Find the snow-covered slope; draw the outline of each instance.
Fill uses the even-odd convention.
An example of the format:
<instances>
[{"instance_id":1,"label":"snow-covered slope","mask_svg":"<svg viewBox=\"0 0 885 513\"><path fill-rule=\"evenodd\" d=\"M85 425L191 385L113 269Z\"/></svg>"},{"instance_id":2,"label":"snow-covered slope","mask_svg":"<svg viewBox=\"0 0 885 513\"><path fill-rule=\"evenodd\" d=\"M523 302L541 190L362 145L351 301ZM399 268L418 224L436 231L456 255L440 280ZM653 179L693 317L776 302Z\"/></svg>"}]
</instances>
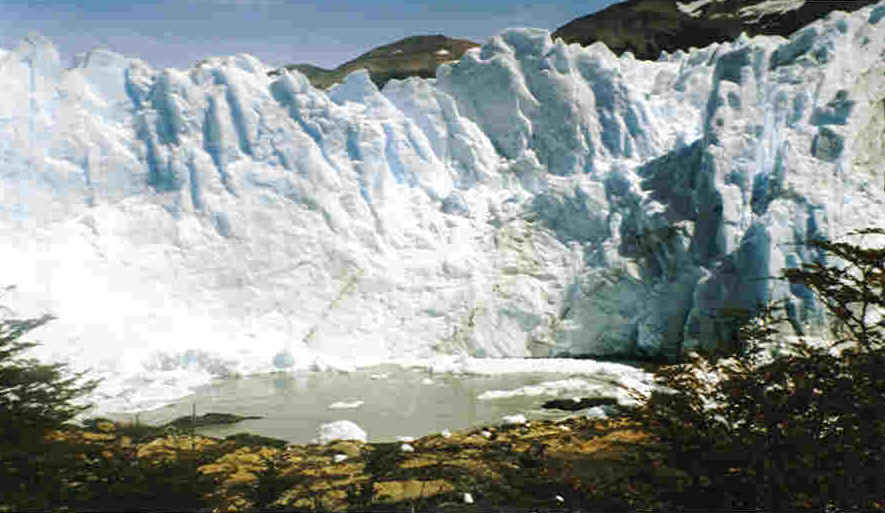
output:
<instances>
[{"instance_id":1,"label":"snow-covered slope","mask_svg":"<svg viewBox=\"0 0 885 513\"><path fill-rule=\"evenodd\" d=\"M264 65L248 55L207 59L191 70L154 70L142 62L97 49L64 70L52 43L34 35L0 58L0 283L19 286L6 303L24 313L50 311L60 318L42 331L44 355L89 365L122 379L161 371L193 376L267 370L324 361L411 358L453 353L484 357L572 354L673 354L729 336L717 316L721 308L747 307L770 298L790 297L803 321L815 315L806 291L762 279L816 257L800 245L809 235L837 236L853 228L885 222L885 59L885 2L848 14L837 12L791 36L746 38L649 62L617 57L600 43L584 48L551 41L548 31L509 29L439 70L436 80L390 81L380 93L362 70L326 92L315 90L297 71L270 78Z\"/></svg>"}]
</instances>

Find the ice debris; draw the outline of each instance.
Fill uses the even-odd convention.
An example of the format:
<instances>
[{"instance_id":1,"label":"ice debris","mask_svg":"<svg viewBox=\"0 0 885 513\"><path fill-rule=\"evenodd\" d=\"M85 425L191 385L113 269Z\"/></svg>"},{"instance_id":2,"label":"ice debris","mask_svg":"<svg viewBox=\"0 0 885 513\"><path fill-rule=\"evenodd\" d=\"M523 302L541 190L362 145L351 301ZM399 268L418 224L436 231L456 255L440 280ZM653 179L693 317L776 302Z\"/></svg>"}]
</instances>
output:
<instances>
[{"instance_id":1,"label":"ice debris","mask_svg":"<svg viewBox=\"0 0 885 513\"><path fill-rule=\"evenodd\" d=\"M526 424L527 422L525 415L521 414L516 414L512 415L507 415L502 417L502 422L506 425L513 425Z\"/></svg>"},{"instance_id":2,"label":"ice debris","mask_svg":"<svg viewBox=\"0 0 885 513\"><path fill-rule=\"evenodd\" d=\"M315 441L320 444L325 444L337 440L357 440L363 442L367 442L367 433L356 424L351 421L345 420L341 420L323 424L318 429L318 436Z\"/></svg>"},{"instance_id":3,"label":"ice debris","mask_svg":"<svg viewBox=\"0 0 885 513\"><path fill-rule=\"evenodd\" d=\"M329 409L354 409L362 406L365 402L361 400L357 400L349 402L344 401L338 402L333 403L328 406Z\"/></svg>"}]
</instances>

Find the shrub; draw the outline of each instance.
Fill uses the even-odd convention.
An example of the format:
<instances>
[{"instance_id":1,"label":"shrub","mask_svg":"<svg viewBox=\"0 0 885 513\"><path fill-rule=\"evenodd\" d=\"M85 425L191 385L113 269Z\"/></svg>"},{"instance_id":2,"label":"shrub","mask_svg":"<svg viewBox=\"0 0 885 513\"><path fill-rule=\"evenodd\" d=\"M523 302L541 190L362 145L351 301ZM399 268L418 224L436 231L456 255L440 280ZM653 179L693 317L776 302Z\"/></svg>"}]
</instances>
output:
<instances>
[{"instance_id":1,"label":"shrub","mask_svg":"<svg viewBox=\"0 0 885 513\"><path fill-rule=\"evenodd\" d=\"M58 505L63 493L61 478L63 471L78 458L66 444L45 442L44 437L50 430L59 428L89 406L75 404L75 400L88 393L97 385L96 381L82 379L82 374L68 372L64 364L42 364L33 359L21 357L22 353L35 346L35 342L25 342L21 340L25 334L51 321L51 315L32 319L0 319L0 510L47 510Z\"/></svg>"},{"instance_id":2,"label":"shrub","mask_svg":"<svg viewBox=\"0 0 885 513\"><path fill-rule=\"evenodd\" d=\"M75 400L93 390L98 381L82 381L83 374L69 373L64 364L42 364L31 358L22 358L21 353L37 345L33 342L24 342L20 340L22 336L52 320L51 316L46 315L39 318L22 320L6 319L0 320L0 443L16 445L41 439L47 431L58 428L89 406L73 404Z\"/></svg>"},{"instance_id":3,"label":"shrub","mask_svg":"<svg viewBox=\"0 0 885 513\"><path fill-rule=\"evenodd\" d=\"M92 419L84 423L87 429L102 431L103 425L111 425L118 441L110 442L102 438L96 444L84 439L66 423L90 406L76 404L76 400L95 388L97 380L84 380L82 373L70 373L63 364L43 364L33 359L20 357L22 353L37 344L21 340L26 334L50 321L51 315L22 320L0 319L0 511L190 511L206 507L205 496L214 486L210 479L199 475L194 471L195 466L213 461L218 455L209 453L183 454L173 460L157 462L137 458L133 444L121 445L118 440L128 434L128 429L113 425L106 419ZM136 429L138 435L156 435L155 428L149 433ZM59 429L68 433L47 435Z\"/></svg>"},{"instance_id":4,"label":"shrub","mask_svg":"<svg viewBox=\"0 0 885 513\"><path fill-rule=\"evenodd\" d=\"M667 455L667 464L692 476L689 483L679 489L660 487L655 500L669 510L761 508L765 510L825 509L830 507L874 509L885 506L885 324L880 314L885 312L885 248L871 249L842 242L811 241L807 244L821 255L836 257L829 265L824 259L785 271L784 276L790 283L810 288L833 318L832 341L823 343L785 337L778 328L788 321L783 304L761 307L739 331L738 354L717 361L692 354L688 363L664 369L658 375L663 387L647 396L633 392L645 402L628 414L647 426ZM783 354L773 358L772 346L783 346ZM882 234L882 230L865 230L856 234Z\"/></svg>"}]
</instances>

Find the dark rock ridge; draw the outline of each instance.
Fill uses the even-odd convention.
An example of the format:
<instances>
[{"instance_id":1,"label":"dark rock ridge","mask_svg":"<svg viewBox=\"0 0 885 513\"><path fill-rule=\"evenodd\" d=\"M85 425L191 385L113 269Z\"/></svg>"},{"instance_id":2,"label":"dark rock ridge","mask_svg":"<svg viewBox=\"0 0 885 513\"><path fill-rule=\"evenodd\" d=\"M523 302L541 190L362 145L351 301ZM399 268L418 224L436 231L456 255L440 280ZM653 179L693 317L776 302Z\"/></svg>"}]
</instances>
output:
<instances>
[{"instance_id":1,"label":"dark rock ridge","mask_svg":"<svg viewBox=\"0 0 885 513\"><path fill-rule=\"evenodd\" d=\"M193 417L191 415L179 417L165 425L179 428L202 427L216 425L231 424L239 422L243 420L258 419L263 418L259 416L241 416L232 414L218 413L206 413L206 414Z\"/></svg>"},{"instance_id":2,"label":"dark rock ridge","mask_svg":"<svg viewBox=\"0 0 885 513\"><path fill-rule=\"evenodd\" d=\"M255 447L267 446L282 449L290 443L285 440L268 437L245 432L241 432L225 437L225 440L237 442L239 444L244 446Z\"/></svg>"},{"instance_id":3,"label":"dark rock ridge","mask_svg":"<svg viewBox=\"0 0 885 513\"><path fill-rule=\"evenodd\" d=\"M304 74L315 88L326 88L337 82L341 82L346 75L358 69L364 68L368 70L372 80L379 88L392 79L401 79L415 76L425 78L435 78L437 66L444 62L459 59L467 49L480 45L468 40L454 39L439 35L426 35L424 36L412 36L371 50L331 70L308 64L296 64L286 65L285 69L298 71ZM271 74L279 74L275 69Z\"/></svg>"},{"instance_id":4,"label":"dark rock ridge","mask_svg":"<svg viewBox=\"0 0 885 513\"><path fill-rule=\"evenodd\" d=\"M613 398L576 398L574 399L556 399L547 401L543 403L542 408L547 409L555 409L569 411L576 411L599 406L618 406L618 401Z\"/></svg>"},{"instance_id":5,"label":"dark rock ridge","mask_svg":"<svg viewBox=\"0 0 885 513\"><path fill-rule=\"evenodd\" d=\"M656 60L663 51L672 52L734 39L744 32L750 35L788 35L835 10L852 11L876 2L872 0L836 1L774 0L697 0L693 2L679 2L671 0L628 0L592 14L573 20L553 32L553 39L560 38L569 43L578 43L585 46L600 41L618 55L629 50L639 59Z\"/></svg>"}]
</instances>

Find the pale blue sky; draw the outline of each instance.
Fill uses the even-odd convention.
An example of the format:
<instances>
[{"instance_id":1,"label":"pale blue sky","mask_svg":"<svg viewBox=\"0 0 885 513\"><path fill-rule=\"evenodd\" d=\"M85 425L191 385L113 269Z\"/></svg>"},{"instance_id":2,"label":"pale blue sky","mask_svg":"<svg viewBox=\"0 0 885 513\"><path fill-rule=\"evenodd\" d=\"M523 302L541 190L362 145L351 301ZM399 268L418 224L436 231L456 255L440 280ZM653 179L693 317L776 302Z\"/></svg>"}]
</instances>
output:
<instances>
[{"instance_id":1,"label":"pale blue sky","mask_svg":"<svg viewBox=\"0 0 885 513\"><path fill-rule=\"evenodd\" d=\"M0 0L0 48L11 48L30 31L42 33L56 43L66 61L76 54L98 46L106 47L128 56L139 57L158 67L187 67L207 56L249 53L272 65L297 62L308 62L327 67L334 67L372 48L411 35L442 33L451 37L462 37L480 42L506 27L527 26L554 29L572 19L604 8L618 0L434 0L420 1L398 0L166 0L142 1L104 0Z\"/></svg>"}]
</instances>

